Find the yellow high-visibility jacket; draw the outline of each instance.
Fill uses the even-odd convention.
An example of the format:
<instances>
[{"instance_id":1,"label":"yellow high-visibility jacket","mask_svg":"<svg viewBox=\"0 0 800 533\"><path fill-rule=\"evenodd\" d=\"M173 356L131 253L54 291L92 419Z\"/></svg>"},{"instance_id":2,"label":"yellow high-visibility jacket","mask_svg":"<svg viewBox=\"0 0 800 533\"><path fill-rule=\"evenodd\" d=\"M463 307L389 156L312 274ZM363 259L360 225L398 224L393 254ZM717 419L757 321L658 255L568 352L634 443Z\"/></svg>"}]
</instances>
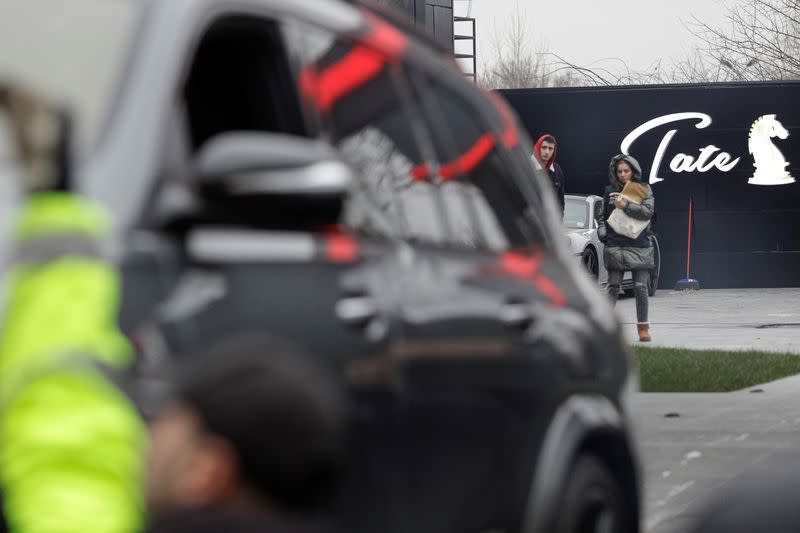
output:
<instances>
[{"instance_id":1,"label":"yellow high-visibility jacket","mask_svg":"<svg viewBox=\"0 0 800 533\"><path fill-rule=\"evenodd\" d=\"M132 533L143 529L146 429L132 403L92 365L71 365L66 362L79 357L122 368L131 361L131 350L116 326L119 292L118 272L101 258L101 245L109 230L109 217L100 208L72 194L54 192L31 195L22 210L16 230L16 244L5 286L6 298L0 337L0 486L3 496L3 512L12 533Z\"/></svg>"}]
</instances>

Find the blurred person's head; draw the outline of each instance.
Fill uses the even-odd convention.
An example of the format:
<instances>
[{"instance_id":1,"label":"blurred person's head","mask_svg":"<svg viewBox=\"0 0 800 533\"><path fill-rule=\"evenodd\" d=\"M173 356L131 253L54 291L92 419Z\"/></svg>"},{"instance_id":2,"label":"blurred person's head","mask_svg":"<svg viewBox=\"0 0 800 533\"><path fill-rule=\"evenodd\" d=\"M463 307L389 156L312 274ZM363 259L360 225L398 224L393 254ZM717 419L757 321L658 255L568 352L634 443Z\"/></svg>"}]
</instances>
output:
<instances>
[{"instance_id":1,"label":"blurred person's head","mask_svg":"<svg viewBox=\"0 0 800 533\"><path fill-rule=\"evenodd\" d=\"M347 434L347 411L343 394L333 376L295 349L264 336L243 336L220 343L201 356L183 363L177 374L173 399L150 419L151 444L148 492L151 511L156 514L200 507L251 504L264 508L298 512L317 511L332 501L344 470Z\"/></svg>"}]
</instances>

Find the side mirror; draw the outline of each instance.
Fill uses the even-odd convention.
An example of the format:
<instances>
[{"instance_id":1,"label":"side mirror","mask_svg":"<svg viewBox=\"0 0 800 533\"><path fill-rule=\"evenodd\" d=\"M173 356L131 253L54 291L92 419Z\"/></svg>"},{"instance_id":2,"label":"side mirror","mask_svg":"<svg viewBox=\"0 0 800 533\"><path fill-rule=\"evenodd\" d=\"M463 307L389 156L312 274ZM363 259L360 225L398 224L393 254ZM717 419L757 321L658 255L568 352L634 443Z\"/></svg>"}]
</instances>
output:
<instances>
[{"instance_id":1,"label":"side mirror","mask_svg":"<svg viewBox=\"0 0 800 533\"><path fill-rule=\"evenodd\" d=\"M203 146L197 158L196 169L200 187L207 191L216 190L228 195L267 195L274 194L316 196L337 195L346 194L352 180L352 173L349 167L339 159L335 151L323 143L291 135L245 132L231 132L214 137Z\"/></svg>"},{"instance_id":2,"label":"side mirror","mask_svg":"<svg viewBox=\"0 0 800 533\"><path fill-rule=\"evenodd\" d=\"M346 197L353 181L353 171L339 157L333 148L321 142L291 135L249 132L231 132L214 137L203 146L196 160L195 173L201 199L221 222L287 229L296 229L337 223Z\"/></svg>"}]
</instances>

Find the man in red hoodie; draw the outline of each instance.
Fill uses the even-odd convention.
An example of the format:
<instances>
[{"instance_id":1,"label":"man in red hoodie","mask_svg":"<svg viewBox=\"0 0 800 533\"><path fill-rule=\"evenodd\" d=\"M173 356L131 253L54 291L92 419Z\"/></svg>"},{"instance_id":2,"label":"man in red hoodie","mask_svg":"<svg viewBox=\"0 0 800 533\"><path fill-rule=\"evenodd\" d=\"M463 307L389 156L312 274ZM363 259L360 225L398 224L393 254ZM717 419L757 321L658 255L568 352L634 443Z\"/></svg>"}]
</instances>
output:
<instances>
[{"instance_id":1,"label":"man in red hoodie","mask_svg":"<svg viewBox=\"0 0 800 533\"><path fill-rule=\"evenodd\" d=\"M563 218L563 215L565 202L564 198L565 192L565 181L564 174L560 166L555 162L557 149L557 143L555 139L552 135L546 134L540 137L536 143L534 148L534 152L531 158L536 168L540 170L545 170L549 176L556 193L561 211L560 213Z\"/></svg>"}]
</instances>

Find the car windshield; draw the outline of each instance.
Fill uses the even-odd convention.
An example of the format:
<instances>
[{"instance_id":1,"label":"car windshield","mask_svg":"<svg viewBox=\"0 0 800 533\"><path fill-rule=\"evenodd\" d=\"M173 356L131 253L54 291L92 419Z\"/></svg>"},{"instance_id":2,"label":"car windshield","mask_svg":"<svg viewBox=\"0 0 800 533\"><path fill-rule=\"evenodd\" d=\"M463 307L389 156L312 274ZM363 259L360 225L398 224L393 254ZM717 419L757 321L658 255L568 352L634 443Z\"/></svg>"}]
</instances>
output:
<instances>
[{"instance_id":1,"label":"car windshield","mask_svg":"<svg viewBox=\"0 0 800 533\"><path fill-rule=\"evenodd\" d=\"M565 206L563 223L567 229L584 229L589 227L589 211L588 204L585 199L579 198L565 198Z\"/></svg>"},{"instance_id":2,"label":"car windshield","mask_svg":"<svg viewBox=\"0 0 800 533\"><path fill-rule=\"evenodd\" d=\"M67 107L73 114L75 129L75 148L82 154L96 141L119 76L141 3L128 0L4 0L0 5L0 80L23 85Z\"/></svg>"}]
</instances>

